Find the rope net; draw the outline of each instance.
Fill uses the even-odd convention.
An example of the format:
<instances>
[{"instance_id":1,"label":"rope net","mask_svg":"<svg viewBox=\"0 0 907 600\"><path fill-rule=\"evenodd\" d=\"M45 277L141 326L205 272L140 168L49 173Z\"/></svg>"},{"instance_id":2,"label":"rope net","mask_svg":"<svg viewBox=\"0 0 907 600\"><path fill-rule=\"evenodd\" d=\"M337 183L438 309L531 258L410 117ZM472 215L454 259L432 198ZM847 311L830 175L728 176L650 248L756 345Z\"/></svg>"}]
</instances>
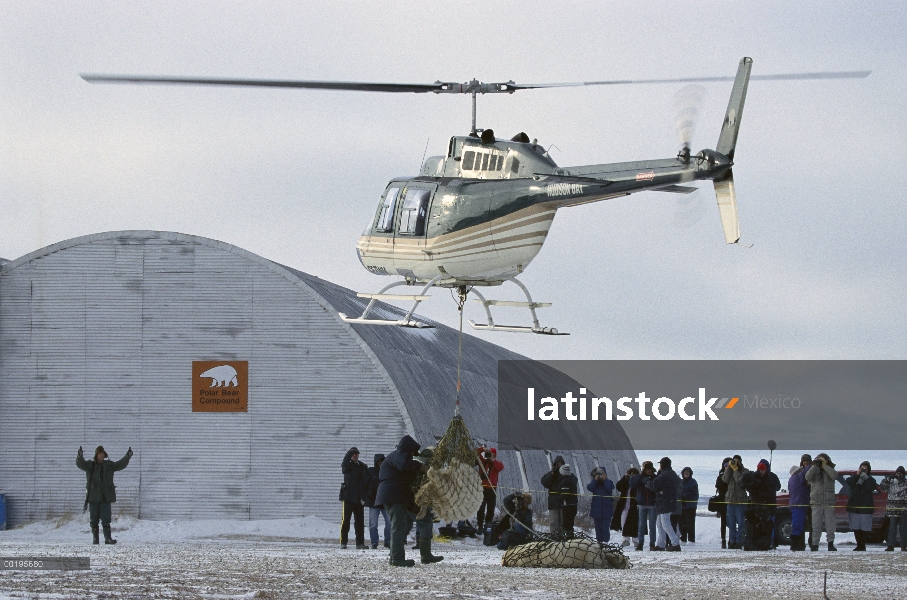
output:
<instances>
[{"instance_id":1,"label":"rope net","mask_svg":"<svg viewBox=\"0 0 907 600\"><path fill-rule=\"evenodd\" d=\"M453 521L469 519L475 515L483 500L482 485L474 467L476 458L470 433L460 415L456 415L452 419L447 430L438 443L432 454L429 462L430 468L425 477L417 482L418 488L415 499L416 503L424 509L429 506L442 520Z\"/></svg>"},{"instance_id":2,"label":"rope net","mask_svg":"<svg viewBox=\"0 0 907 600\"><path fill-rule=\"evenodd\" d=\"M537 537L535 541L509 547L502 560L502 566L509 567L552 568L611 569L627 569L631 567L631 563L618 544L600 544L584 533L575 531L568 533L561 532Z\"/></svg>"}]
</instances>

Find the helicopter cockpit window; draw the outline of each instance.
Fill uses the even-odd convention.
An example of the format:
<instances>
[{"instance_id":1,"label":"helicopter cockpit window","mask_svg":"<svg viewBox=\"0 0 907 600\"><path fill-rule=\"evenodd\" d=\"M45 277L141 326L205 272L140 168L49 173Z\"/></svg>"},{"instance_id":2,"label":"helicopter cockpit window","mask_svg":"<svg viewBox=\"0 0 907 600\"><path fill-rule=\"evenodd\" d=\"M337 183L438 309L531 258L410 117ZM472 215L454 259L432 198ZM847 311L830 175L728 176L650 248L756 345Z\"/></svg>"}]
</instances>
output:
<instances>
[{"instance_id":1,"label":"helicopter cockpit window","mask_svg":"<svg viewBox=\"0 0 907 600\"><path fill-rule=\"evenodd\" d=\"M463 156L462 165L463 170L472 170L476 153L473 151L466 151Z\"/></svg>"},{"instance_id":2,"label":"helicopter cockpit window","mask_svg":"<svg viewBox=\"0 0 907 600\"><path fill-rule=\"evenodd\" d=\"M384 232L392 231L396 202L400 188L394 187L388 190L381 205L376 225L376 230Z\"/></svg>"},{"instance_id":3,"label":"helicopter cockpit window","mask_svg":"<svg viewBox=\"0 0 907 600\"><path fill-rule=\"evenodd\" d=\"M407 190L404 197L399 228L398 232L401 234L420 236L425 234L425 224L429 198L431 193L430 190L422 189L411 189Z\"/></svg>"},{"instance_id":4,"label":"helicopter cockpit window","mask_svg":"<svg viewBox=\"0 0 907 600\"><path fill-rule=\"evenodd\" d=\"M518 174L520 165L520 162L518 158L514 157L511 163L511 172L515 174Z\"/></svg>"}]
</instances>

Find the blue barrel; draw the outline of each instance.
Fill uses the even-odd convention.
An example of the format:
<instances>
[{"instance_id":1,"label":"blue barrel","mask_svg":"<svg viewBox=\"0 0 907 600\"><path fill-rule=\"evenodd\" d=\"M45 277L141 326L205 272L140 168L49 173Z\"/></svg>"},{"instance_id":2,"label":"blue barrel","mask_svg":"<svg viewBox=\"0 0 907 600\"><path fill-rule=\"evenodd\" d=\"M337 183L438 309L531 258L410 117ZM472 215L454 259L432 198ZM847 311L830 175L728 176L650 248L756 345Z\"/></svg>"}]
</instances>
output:
<instances>
[{"instance_id":1,"label":"blue barrel","mask_svg":"<svg viewBox=\"0 0 907 600\"><path fill-rule=\"evenodd\" d=\"M6 498L4 494L0 494L0 531L6 530L6 524L7 520L6 513Z\"/></svg>"}]
</instances>

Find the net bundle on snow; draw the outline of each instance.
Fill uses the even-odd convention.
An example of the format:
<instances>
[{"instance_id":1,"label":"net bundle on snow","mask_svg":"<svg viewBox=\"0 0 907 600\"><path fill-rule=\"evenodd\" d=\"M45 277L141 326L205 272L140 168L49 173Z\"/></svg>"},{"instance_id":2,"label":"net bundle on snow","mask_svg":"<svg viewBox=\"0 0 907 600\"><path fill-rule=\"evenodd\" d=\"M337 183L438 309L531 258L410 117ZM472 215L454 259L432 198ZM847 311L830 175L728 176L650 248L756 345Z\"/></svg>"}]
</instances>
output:
<instances>
[{"instance_id":1,"label":"net bundle on snow","mask_svg":"<svg viewBox=\"0 0 907 600\"><path fill-rule=\"evenodd\" d=\"M574 532L568 536L562 533L547 535L522 545L510 546L503 556L502 565L506 567L562 568L607 569L629 569L631 564L618 545L608 544L601 544L581 532Z\"/></svg>"},{"instance_id":2,"label":"net bundle on snow","mask_svg":"<svg viewBox=\"0 0 907 600\"><path fill-rule=\"evenodd\" d=\"M465 520L473 517L481 504L483 497L481 481L474 467L476 456L471 436L461 416L455 415L451 421L445 434L439 441L429 461L430 468L417 490L415 501L424 512L428 506L442 519L449 521Z\"/></svg>"}]
</instances>

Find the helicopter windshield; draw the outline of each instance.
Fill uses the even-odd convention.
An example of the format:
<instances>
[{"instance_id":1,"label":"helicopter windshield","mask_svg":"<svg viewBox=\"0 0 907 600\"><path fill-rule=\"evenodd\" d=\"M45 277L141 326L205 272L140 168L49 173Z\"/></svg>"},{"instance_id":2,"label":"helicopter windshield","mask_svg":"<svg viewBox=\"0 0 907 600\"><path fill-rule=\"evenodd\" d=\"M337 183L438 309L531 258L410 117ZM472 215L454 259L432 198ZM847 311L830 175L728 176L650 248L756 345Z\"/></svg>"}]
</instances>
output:
<instances>
[{"instance_id":1,"label":"helicopter windshield","mask_svg":"<svg viewBox=\"0 0 907 600\"><path fill-rule=\"evenodd\" d=\"M388 189L384 198L380 206L379 214L377 219L376 228L377 231L385 232L393 230L393 225L396 202L400 189L399 187L393 187Z\"/></svg>"}]
</instances>

